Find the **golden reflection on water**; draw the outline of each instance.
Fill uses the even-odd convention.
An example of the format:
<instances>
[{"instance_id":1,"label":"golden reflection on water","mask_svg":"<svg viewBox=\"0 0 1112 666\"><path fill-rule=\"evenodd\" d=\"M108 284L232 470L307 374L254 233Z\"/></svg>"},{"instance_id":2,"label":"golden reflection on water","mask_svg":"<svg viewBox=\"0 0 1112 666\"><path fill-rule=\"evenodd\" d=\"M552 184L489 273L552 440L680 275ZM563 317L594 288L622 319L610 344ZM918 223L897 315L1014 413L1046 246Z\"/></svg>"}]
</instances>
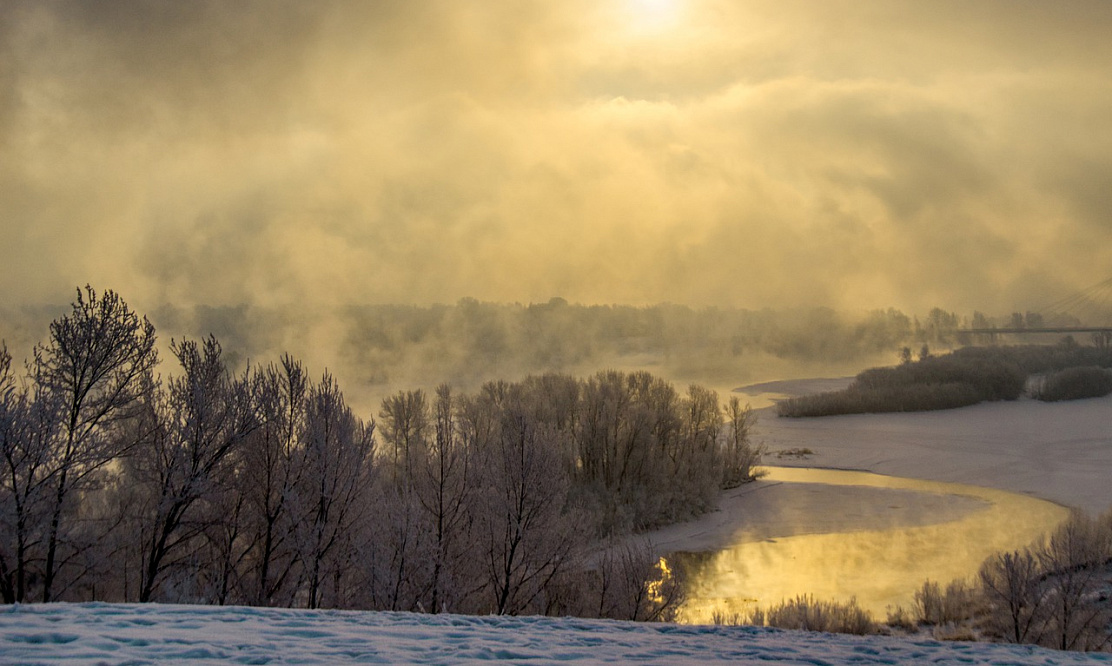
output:
<instances>
[{"instance_id":1,"label":"golden reflection on water","mask_svg":"<svg viewBox=\"0 0 1112 666\"><path fill-rule=\"evenodd\" d=\"M846 601L853 597L878 620L884 621L887 608L910 607L915 590L927 579L944 583L961 578L972 579L985 559L994 552L1025 547L1051 530L1068 516L1068 509L1047 501L994 489L838 470L768 467L768 480L795 483L862 486L973 497L986 501L985 508L970 512L958 520L930 525L795 536L755 541L740 533L734 546L715 553L676 553L673 558L688 574L688 598L680 613L680 622L709 623L715 613L748 615L757 605L763 609L801 594L812 594L816 599Z\"/></svg>"}]
</instances>

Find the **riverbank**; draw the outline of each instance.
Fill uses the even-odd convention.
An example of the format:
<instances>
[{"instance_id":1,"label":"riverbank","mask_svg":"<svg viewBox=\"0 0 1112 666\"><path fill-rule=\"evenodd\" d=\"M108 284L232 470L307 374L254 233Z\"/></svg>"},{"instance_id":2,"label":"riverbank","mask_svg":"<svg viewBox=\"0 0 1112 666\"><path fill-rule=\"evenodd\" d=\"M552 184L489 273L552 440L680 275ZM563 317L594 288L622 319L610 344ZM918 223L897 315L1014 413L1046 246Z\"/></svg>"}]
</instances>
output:
<instances>
[{"instance_id":1,"label":"riverbank","mask_svg":"<svg viewBox=\"0 0 1112 666\"><path fill-rule=\"evenodd\" d=\"M1012 492L1099 514L1109 509L1112 497L1107 481L1112 473L1112 397L1055 403L1026 400L987 404L937 412L841 416L800 419L779 418L771 404L775 397L839 388L852 378L770 382L737 390L761 405L752 439L767 446L764 464L785 467L861 470L890 476L984 487ZM958 519L978 506L967 497L903 490L759 481L723 493L717 510L698 519L669 526L643 535L658 552L719 550L735 542L742 533L755 540L807 534L919 526Z\"/></svg>"},{"instance_id":2,"label":"riverbank","mask_svg":"<svg viewBox=\"0 0 1112 666\"><path fill-rule=\"evenodd\" d=\"M1112 397L1063 403L1024 400L936 412L791 419L777 417L772 403L779 396L836 389L849 378L768 383L747 388L759 409L753 440L769 448L763 461L774 470L770 477L721 494L718 510L695 520L640 535L659 554L704 553L688 562L698 562L685 615L687 621L707 621L715 611L742 611L805 593L845 600L856 594L861 605L882 619L887 608L910 604L912 592L927 578L944 581L974 575L983 559L994 551L1022 548L1065 518L1065 507L1077 507L1093 513L1104 512L1112 501L1106 480L1112 476ZM856 470L873 473L826 479L824 470ZM1043 516L1038 525L1017 525L1035 514Z\"/></svg>"},{"instance_id":3,"label":"riverbank","mask_svg":"<svg viewBox=\"0 0 1112 666\"><path fill-rule=\"evenodd\" d=\"M1112 493L1107 480L1112 477L1112 396L1100 398L1054 403L1025 399L1012 402L985 403L964 408L934 412L855 415L799 419L778 418L773 407L757 408L758 423L753 432L753 439L768 446L765 462L773 465L863 470L888 475L989 487L1029 495L1093 513L1106 512L1112 504ZM797 395L836 388L841 380L815 380L771 383L738 389L760 405L776 395ZM808 448L812 453L803 456L782 454Z\"/></svg>"}]
</instances>

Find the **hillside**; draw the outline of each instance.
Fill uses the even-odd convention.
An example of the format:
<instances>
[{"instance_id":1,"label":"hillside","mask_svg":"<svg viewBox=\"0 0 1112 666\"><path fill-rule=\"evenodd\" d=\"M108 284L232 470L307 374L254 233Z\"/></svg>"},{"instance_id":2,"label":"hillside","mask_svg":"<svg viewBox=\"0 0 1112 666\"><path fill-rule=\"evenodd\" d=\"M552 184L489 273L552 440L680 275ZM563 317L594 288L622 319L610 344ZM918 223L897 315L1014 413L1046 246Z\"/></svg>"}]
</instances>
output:
<instances>
[{"instance_id":1,"label":"hillside","mask_svg":"<svg viewBox=\"0 0 1112 666\"><path fill-rule=\"evenodd\" d=\"M906 663L1011 665L1112 663L1112 655L1063 653L1025 646L959 643L879 637L866 638L747 627L690 626L531 617L485 617L376 612L321 611L168 605L56 604L0 607L0 664L59 663L155 664L204 662L251 664L301 663L305 664L380 663L462 664L499 660L517 663L614 663L675 664L679 663L866 664Z\"/></svg>"}]
</instances>

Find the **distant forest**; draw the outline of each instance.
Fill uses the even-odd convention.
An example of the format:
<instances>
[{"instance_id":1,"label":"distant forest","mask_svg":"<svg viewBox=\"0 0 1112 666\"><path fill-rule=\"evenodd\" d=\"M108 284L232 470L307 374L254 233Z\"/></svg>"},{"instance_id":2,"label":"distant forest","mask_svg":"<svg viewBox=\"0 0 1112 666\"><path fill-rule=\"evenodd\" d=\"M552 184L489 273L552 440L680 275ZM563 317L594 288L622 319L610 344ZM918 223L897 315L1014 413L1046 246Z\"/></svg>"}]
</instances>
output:
<instances>
[{"instance_id":1,"label":"distant forest","mask_svg":"<svg viewBox=\"0 0 1112 666\"><path fill-rule=\"evenodd\" d=\"M276 357L287 351L315 365L332 367L356 398L370 390L377 400L398 388L433 388L441 381L472 390L491 378L521 378L531 373L558 372L585 375L604 368L649 369L668 379L722 385L770 379L778 366L824 366L855 373L866 365L896 363L902 348L943 350L971 342L958 330L967 327L1013 327L1074 324L1078 322L1045 322L1035 313L1014 313L993 318L977 311L967 318L937 307L918 317L892 308L851 313L821 307L754 310L662 304L646 306L570 304L561 298L533 304L483 302L467 297L453 305L257 306L177 306L166 303L147 312L164 337L216 337L225 345L228 365L237 369L253 358ZM31 349L48 323L66 310L60 306L0 309L0 335L14 352Z\"/></svg>"},{"instance_id":2,"label":"distant forest","mask_svg":"<svg viewBox=\"0 0 1112 666\"><path fill-rule=\"evenodd\" d=\"M976 312L971 320L936 307L921 318L892 309L846 314L826 308L773 309L699 308L667 304L644 306L570 304L559 298L532 305L491 303L466 298L453 305L365 305L324 308L305 303L296 307L226 306L156 307L148 314L165 338L215 336L225 345L228 365L241 368L250 358L273 358L288 351L312 364L333 368L355 398L373 396L363 404L373 404L397 388L432 388L442 381L473 390L489 379L519 379L531 373L560 372L584 376L605 368L648 369L671 380L729 386L772 378L782 368L810 366L818 372L856 372L866 365L896 363L901 347L944 349L960 343L958 328L971 324L1005 326L1023 314L992 319ZM0 311L0 337L6 337L12 350L30 349L48 322L63 312L63 307Z\"/></svg>"}]
</instances>

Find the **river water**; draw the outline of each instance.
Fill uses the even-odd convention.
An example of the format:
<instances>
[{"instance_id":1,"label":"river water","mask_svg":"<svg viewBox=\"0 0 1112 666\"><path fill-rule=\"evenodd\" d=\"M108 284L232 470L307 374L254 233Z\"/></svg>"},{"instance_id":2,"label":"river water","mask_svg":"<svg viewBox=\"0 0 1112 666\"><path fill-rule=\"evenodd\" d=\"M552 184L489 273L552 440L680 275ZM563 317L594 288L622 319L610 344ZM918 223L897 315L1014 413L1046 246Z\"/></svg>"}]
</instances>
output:
<instances>
[{"instance_id":1,"label":"river water","mask_svg":"<svg viewBox=\"0 0 1112 666\"><path fill-rule=\"evenodd\" d=\"M880 622L895 606L911 607L915 590L927 579L944 584L957 578L973 581L982 562L994 552L1022 548L1047 534L1068 516L1067 508L1032 497L981 487L886 476L863 472L800 468L768 467L767 483L804 484L820 503L825 495L838 502L832 509L837 513L850 486L856 499L894 511L921 498L924 503L950 501L955 510L900 518L897 525L869 516L859 523L846 519L837 530L797 533L788 526L782 536L739 531L732 545L713 553L674 553L668 560L684 568L689 576L687 601L681 611L681 622L710 622L715 613L747 615L756 605L765 608L804 593L817 599L847 601L853 597Z\"/></svg>"}]
</instances>

